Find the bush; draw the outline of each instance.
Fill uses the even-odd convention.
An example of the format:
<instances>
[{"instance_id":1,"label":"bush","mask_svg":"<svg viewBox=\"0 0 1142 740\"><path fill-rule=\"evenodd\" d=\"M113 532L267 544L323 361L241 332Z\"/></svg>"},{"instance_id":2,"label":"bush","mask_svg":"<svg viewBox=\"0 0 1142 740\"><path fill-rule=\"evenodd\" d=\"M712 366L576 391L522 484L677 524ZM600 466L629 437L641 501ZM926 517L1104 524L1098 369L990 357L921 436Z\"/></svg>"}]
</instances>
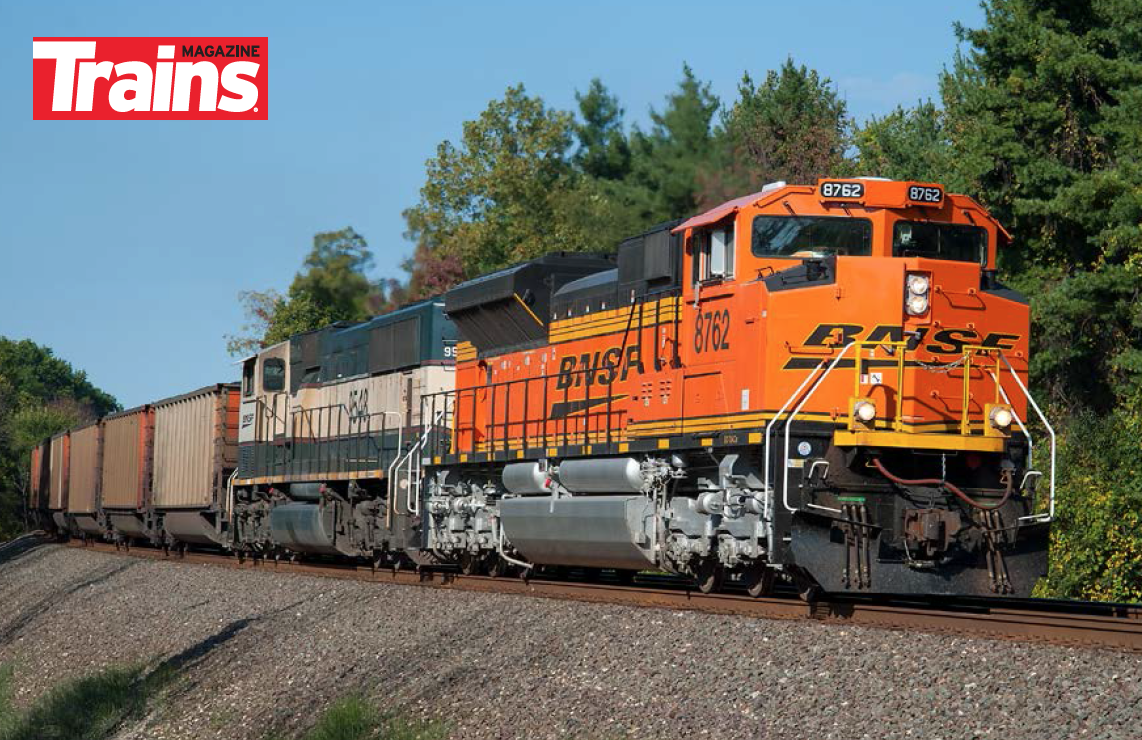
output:
<instances>
[{"instance_id":1,"label":"bush","mask_svg":"<svg viewBox=\"0 0 1142 740\"><path fill-rule=\"evenodd\" d=\"M1128 602L1142 602L1142 488L1138 482L1142 473L1142 413L1118 410L1104 416L1084 413L1071 418L1060 434L1056 516L1052 531L1048 577L1036 589L1037 596Z\"/></svg>"}]
</instances>

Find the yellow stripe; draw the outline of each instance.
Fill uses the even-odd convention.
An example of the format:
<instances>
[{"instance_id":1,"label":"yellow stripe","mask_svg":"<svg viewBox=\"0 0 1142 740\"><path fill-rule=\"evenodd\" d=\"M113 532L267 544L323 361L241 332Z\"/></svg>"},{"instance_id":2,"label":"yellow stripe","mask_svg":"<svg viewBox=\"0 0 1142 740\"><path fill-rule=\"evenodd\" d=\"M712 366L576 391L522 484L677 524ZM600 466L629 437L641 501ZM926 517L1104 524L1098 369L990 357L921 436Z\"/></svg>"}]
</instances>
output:
<instances>
[{"instance_id":1,"label":"yellow stripe","mask_svg":"<svg viewBox=\"0 0 1142 740\"><path fill-rule=\"evenodd\" d=\"M857 432L839 430L834 433L834 443L840 446L898 447L912 449L974 451L983 452L1002 452L1004 448L1005 438L951 434L924 434L887 431Z\"/></svg>"},{"instance_id":2,"label":"yellow stripe","mask_svg":"<svg viewBox=\"0 0 1142 740\"><path fill-rule=\"evenodd\" d=\"M542 327L544 326L544 322L531 310L519 295L513 293L513 296L516 300L538 324Z\"/></svg>"}]
</instances>

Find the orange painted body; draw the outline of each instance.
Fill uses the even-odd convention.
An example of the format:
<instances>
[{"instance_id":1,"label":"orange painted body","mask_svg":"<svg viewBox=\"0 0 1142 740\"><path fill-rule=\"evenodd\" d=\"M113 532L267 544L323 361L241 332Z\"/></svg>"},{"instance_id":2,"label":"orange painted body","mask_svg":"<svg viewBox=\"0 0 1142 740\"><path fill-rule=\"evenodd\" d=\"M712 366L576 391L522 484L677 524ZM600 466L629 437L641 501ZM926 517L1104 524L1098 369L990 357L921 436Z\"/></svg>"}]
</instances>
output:
<instances>
[{"instance_id":1,"label":"orange painted body","mask_svg":"<svg viewBox=\"0 0 1142 740\"><path fill-rule=\"evenodd\" d=\"M914 434L985 434L987 405L1004 402L995 382L996 373L1018 419L1026 419L1025 398L996 351L974 352L972 346L1000 350L1025 384L1027 371L1029 314L1026 304L981 289L981 269L994 268L996 248L1010 239L980 205L964 195L946 195L939 205L918 205L907 200L912 183L864 181L860 200L824 201L820 186L789 186L744 198L685 223L684 287L583 315L551 317L546 346L480 358L467 342L458 347L453 453L479 458L492 451L516 458L535 457L526 449L564 456L598 454L600 442L617 445L616 451L757 443L766 424L818 365L831 362L854 340L879 340L876 346L853 345L805 404L797 419L852 427L850 408L854 397L873 399L877 412L870 428ZM802 258L755 257L749 245L754 217L767 214L868 219L873 227L870 256L837 256L833 282L777 291L764 278L802 264ZM893 226L899 221L952 223L981 227L987 232L986 264L893 255ZM698 231L714 224L735 227L732 276L694 281ZM930 277L930 306L924 315L911 316L904 307L907 272L922 272Z\"/></svg>"}]
</instances>

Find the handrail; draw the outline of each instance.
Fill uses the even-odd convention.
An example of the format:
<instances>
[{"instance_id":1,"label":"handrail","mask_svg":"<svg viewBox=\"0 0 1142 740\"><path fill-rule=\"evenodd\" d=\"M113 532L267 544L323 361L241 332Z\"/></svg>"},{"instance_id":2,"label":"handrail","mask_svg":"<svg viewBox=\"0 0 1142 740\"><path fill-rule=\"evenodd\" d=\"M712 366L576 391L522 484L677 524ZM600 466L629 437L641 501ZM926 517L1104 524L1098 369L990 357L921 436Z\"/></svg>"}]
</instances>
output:
<instances>
[{"instance_id":1,"label":"handrail","mask_svg":"<svg viewBox=\"0 0 1142 740\"><path fill-rule=\"evenodd\" d=\"M766 424L763 434L765 439L764 455L765 459L763 485L763 491L765 491L766 499L763 503L763 515L768 519L770 515L769 507L771 458L770 453L771 427L775 427L783 413L794 401L805 387L823 367L827 365L827 360L823 359L813 369L775 414Z\"/></svg>"},{"instance_id":2,"label":"handrail","mask_svg":"<svg viewBox=\"0 0 1142 740\"><path fill-rule=\"evenodd\" d=\"M798 510L790 506L788 499L789 459L790 432L793 421L811 397L844 356L856 343L851 342L846 345L809 389L805 396L789 416L785 426L785 438L783 464L783 489L782 493L783 503L787 511L794 512ZM821 508L839 513L839 510L811 505L817 508Z\"/></svg>"},{"instance_id":3,"label":"handrail","mask_svg":"<svg viewBox=\"0 0 1142 740\"><path fill-rule=\"evenodd\" d=\"M1023 382L1019 379L1018 375L1004 353L1000 352L1000 357L1009 369L1010 373L1048 432L1051 442L1049 488L1049 509L1046 515L1037 515L1021 518L1046 523L1050 522L1054 519L1055 501L1056 465L1057 440L1055 432L1037 403Z\"/></svg>"}]
</instances>

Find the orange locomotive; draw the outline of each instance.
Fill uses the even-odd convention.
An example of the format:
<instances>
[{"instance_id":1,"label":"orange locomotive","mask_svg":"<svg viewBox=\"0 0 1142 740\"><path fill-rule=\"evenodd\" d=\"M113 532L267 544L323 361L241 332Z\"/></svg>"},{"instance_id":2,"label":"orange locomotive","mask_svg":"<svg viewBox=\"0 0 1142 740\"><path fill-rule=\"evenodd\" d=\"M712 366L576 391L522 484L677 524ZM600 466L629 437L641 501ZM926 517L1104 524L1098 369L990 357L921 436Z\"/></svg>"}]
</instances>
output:
<instances>
[{"instance_id":1,"label":"orange locomotive","mask_svg":"<svg viewBox=\"0 0 1142 740\"><path fill-rule=\"evenodd\" d=\"M763 594L780 572L805 591L945 594L980 593L1027 595L1045 569L1047 534L1053 506L1054 439L1027 389L1029 309L1025 300L995 279L996 252L1011 237L977 202L932 184L863 179L821 180L814 187L777 183L681 223L664 225L621 244L617 257L553 255L465 283L445 296L445 308L466 341L457 346L456 391L425 398L423 414L437 423L420 441L426 476L424 543L437 558L474 568L565 566L635 571L654 568L693 576L707 592L729 578Z\"/></svg>"}]
</instances>

